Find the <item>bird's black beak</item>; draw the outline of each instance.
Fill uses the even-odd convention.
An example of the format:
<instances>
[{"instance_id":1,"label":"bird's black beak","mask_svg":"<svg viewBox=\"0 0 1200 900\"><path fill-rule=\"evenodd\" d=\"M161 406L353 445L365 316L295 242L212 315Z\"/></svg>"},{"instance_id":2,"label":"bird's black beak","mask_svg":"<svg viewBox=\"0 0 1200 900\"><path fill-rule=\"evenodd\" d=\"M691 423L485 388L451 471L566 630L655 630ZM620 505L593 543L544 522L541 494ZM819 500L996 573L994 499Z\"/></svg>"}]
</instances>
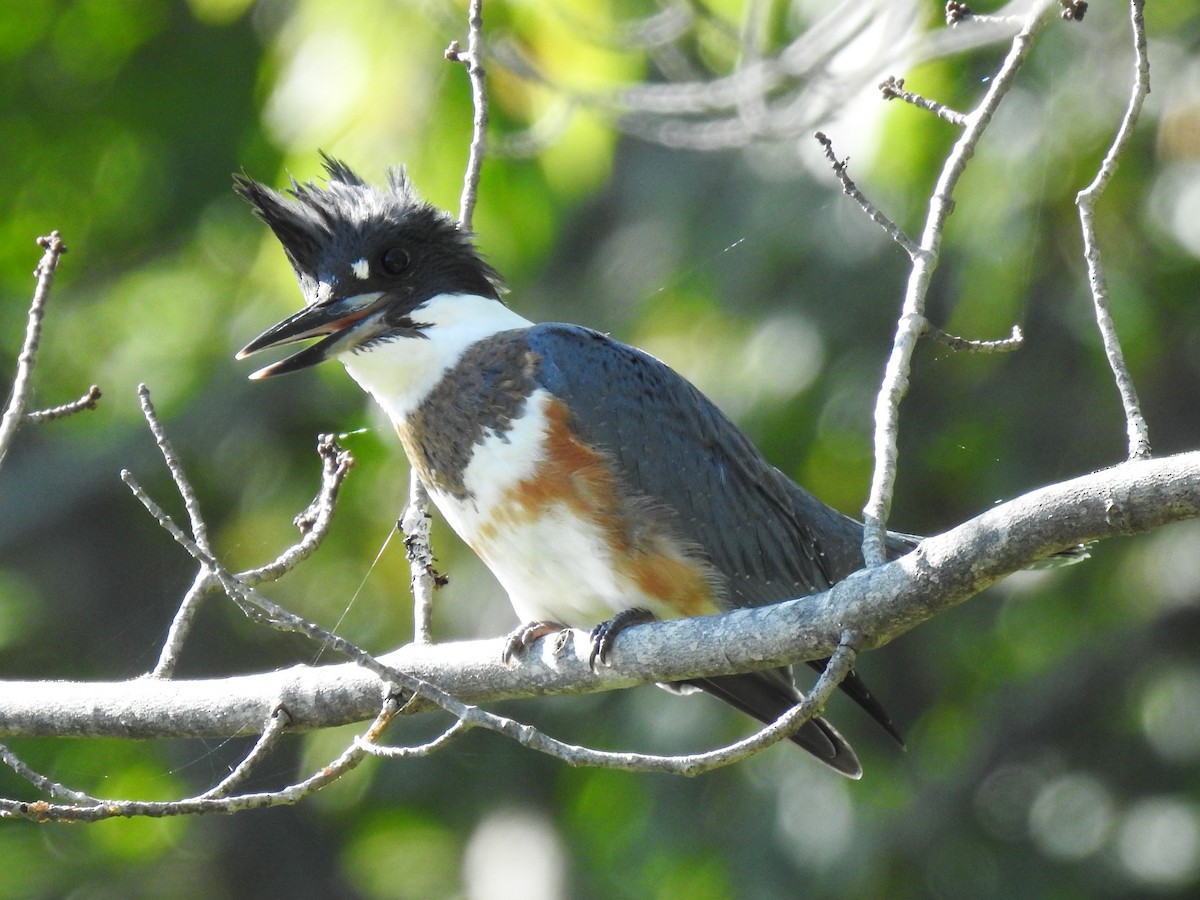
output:
<instances>
[{"instance_id":1,"label":"bird's black beak","mask_svg":"<svg viewBox=\"0 0 1200 900\"><path fill-rule=\"evenodd\" d=\"M294 354L254 372L249 377L257 380L310 367L353 348L379 331L376 313L380 308L380 294L371 293L350 297L333 299L309 306L271 327L249 343L235 355L239 360L263 350L313 338L322 339Z\"/></svg>"}]
</instances>

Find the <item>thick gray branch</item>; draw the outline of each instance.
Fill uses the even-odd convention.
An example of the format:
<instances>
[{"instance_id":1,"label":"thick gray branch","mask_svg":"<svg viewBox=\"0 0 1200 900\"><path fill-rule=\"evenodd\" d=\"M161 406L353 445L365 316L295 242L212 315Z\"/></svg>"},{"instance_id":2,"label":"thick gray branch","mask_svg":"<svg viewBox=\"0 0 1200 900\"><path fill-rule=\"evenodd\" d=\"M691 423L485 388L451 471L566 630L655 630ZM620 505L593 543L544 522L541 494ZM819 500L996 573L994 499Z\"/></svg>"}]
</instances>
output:
<instances>
[{"instance_id":1,"label":"thick gray branch","mask_svg":"<svg viewBox=\"0 0 1200 900\"><path fill-rule=\"evenodd\" d=\"M617 640L613 666L592 674L587 663L588 645L582 632L557 658L551 654L552 638L537 644L519 664L509 668L500 663L502 640L407 646L378 659L471 703L558 693L584 693L697 676L738 672L831 655L847 629L859 635L858 651L878 647L1038 559L1081 542L1151 531L1169 523L1200 517L1200 450L1156 460L1138 460L1031 492L922 543L917 550L892 563L858 573L823 594L772 606L630 628ZM0 682L0 735L165 737L178 736L220 736L256 733L278 704L287 710L293 728L312 729L376 716L384 688L375 676L357 665L346 664L316 668L300 666L277 672L210 680L167 681L148 678L118 683Z\"/></svg>"}]
</instances>

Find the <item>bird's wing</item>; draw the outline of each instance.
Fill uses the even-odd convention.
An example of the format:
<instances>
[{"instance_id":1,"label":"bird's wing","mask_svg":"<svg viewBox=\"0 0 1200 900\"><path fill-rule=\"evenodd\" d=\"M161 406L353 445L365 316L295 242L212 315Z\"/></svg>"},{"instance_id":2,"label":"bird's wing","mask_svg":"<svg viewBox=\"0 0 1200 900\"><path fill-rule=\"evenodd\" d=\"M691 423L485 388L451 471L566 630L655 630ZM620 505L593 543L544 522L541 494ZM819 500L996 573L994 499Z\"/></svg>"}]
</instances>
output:
<instances>
[{"instance_id":1,"label":"bird's wing","mask_svg":"<svg viewBox=\"0 0 1200 900\"><path fill-rule=\"evenodd\" d=\"M592 330L570 325L546 324L530 328L525 338L539 358L538 382L576 414L572 426L583 441L604 450L613 461L625 488L675 512L681 535L702 548L715 568L727 578L725 602L733 606L762 605L821 591L861 567L861 525L824 504L777 471L740 430L695 387L663 363L645 353ZM696 681L697 685L768 723L799 700L787 668L741 676ZM853 752L827 722L812 722L792 739L848 775L857 765ZM841 687L900 743L904 743L887 713L853 671ZM826 661L811 664L820 671Z\"/></svg>"},{"instance_id":2,"label":"bird's wing","mask_svg":"<svg viewBox=\"0 0 1200 900\"><path fill-rule=\"evenodd\" d=\"M697 389L659 360L597 332L571 325L538 325L526 335L530 346L540 359L538 381L575 413L572 425L581 440L605 450L616 466L623 487L674 512L681 535L702 548L714 567L728 579L726 600L730 606L760 605L820 591L859 566L846 563L858 557L859 525L809 496L769 464L748 438Z\"/></svg>"},{"instance_id":3,"label":"bird's wing","mask_svg":"<svg viewBox=\"0 0 1200 900\"><path fill-rule=\"evenodd\" d=\"M623 487L673 511L681 536L701 547L714 567L727 579L725 599L732 606L761 605L821 591L861 566L861 526L817 500L770 465L746 436L690 383L652 356L591 330L569 325L538 325L528 331L527 341L539 358L538 382L576 414L571 425L584 442L602 449L615 464ZM800 699L785 668L742 676L693 682L763 721L771 721ZM828 723L813 721L792 739L848 775L858 766L852 751ZM842 687L898 741L899 735L887 714L853 672Z\"/></svg>"}]
</instances>

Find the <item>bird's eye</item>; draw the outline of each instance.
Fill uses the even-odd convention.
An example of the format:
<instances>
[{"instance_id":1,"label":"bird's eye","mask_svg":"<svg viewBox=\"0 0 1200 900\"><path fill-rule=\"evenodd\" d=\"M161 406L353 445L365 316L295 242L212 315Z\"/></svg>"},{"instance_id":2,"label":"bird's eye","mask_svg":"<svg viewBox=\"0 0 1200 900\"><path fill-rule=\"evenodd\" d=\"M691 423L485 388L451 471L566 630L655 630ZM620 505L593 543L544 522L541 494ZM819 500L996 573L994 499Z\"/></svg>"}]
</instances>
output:
<instances>
[{"instance_id":1,"label":"bird's eye","mask_svg":"<svg viewBox=\"0 0 1200 900\"><path fill-rule=\"evenodd\" d=\"M383 252L380 258L380 264L383 270L389 275L396 276L404 272L410 266L410 256L402 247L391 247Z\"/></svg>"}]
</instances>

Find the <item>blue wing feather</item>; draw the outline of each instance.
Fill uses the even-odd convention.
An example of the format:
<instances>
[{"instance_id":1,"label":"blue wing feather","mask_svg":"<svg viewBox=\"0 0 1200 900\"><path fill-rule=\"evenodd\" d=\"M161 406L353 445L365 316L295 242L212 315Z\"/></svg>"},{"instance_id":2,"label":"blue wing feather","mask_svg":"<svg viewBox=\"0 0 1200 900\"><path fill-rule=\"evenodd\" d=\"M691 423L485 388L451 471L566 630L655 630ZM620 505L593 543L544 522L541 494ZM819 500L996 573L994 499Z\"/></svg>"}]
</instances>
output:
<instances>
[{"instance_id":1,"label":"blue wing feather","mask_svg":"<svg viewBox=\"0 0 1200 900\"><path fill-rule=\"evenodd\" d=\"M604 450L615 461L625 488L674 512L682 537L700 547L726 580L724 600L731 606L754 606L822 591L861 567L861 524L827 506L775 469L749 440L709 399L672 369L646 353L585 327L546 323L528 329L526 340L539 359L538 382L577 414L572 425L582 440ZM800 700L787 668L702 682L697 684L763 721L772 721ZM855 774L858 763L845 741L824 720L814 720L793 739L847 774ZM899 742L904 742L887 713L853 672L842 688ZM906 549L906 542L898 538L894 550Z\"/></svg>"},{"instance_id":2,"label":"blue wing feather","mask_svg":"<svg viewBox=\"0 0 1200 900\"><path fill-rule=\"evenodd\" d=\"M714 566L728 578L727 599L731 606L761 605L823 590L861 566L861 526L816 500L770 465L753 444L716 406L681 376L648 354L583 327L547 323L528 330L529 346L540 356L539 383L577 413L573 426L584 441L604 449L616 463L626 488L674 511L684 537L703 548Z\"/></svg>"}]
</instances>

